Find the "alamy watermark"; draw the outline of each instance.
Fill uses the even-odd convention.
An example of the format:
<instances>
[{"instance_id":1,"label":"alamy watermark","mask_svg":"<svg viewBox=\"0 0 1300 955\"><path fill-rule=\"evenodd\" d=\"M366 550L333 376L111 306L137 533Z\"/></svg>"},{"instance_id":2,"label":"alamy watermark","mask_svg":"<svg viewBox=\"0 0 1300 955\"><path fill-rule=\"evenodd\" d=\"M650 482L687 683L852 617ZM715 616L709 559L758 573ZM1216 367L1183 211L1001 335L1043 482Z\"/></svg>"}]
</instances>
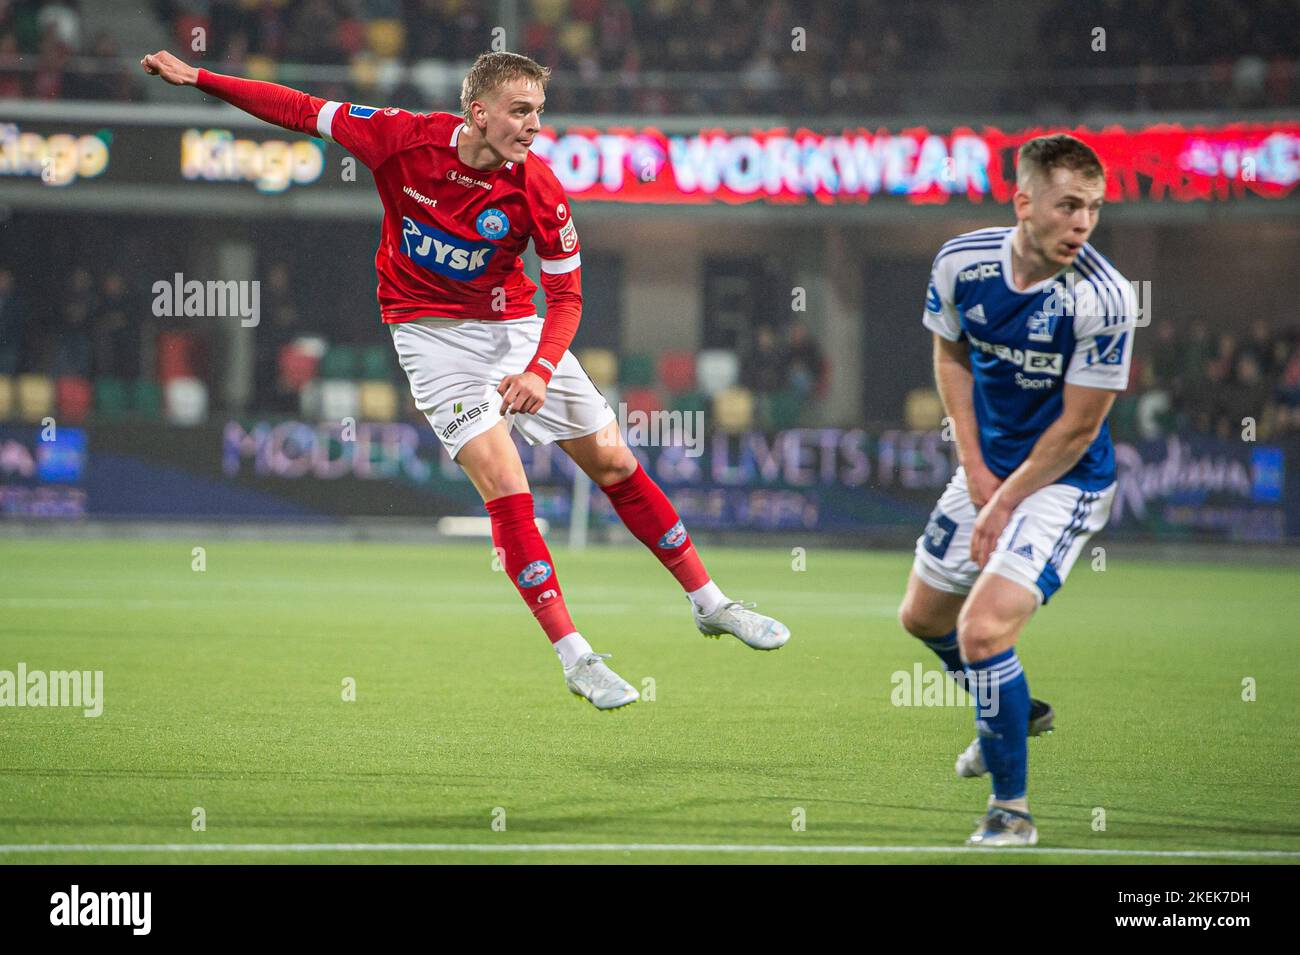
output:
<instances>
[{"instance_id":1,"label":"alamy watermark","mask_svg":"<svg viewBox=\"0 0 1300 955\"><path fill-rule=\"evenodd\" d=\"M1122 324L1131 316L1133 326L1138 328L1151 326L1153 315L1152 284L1149 280L1120 282L1099 275L1081 278L1074 272L1069 272L1053 286L1041 309L1044 315L1057 316L1101 317L1107 325ZM1080 301L1079 292L1081 288L1088 288L1088 294ZM1030 340L1034 340L1034 332L1031 325Z\"/></svg>"},{"instance_id":2,"label":"alamy watermark","mask_svg":"<svg viewBox=\"0 0 1300 955\"><path fill-rule=\"evenodd\" d=\"M20 661L16 671L0 670L0 707L82 707L84 717L95 718L103 713L103 671L56 671L28 670L26 664Z\"/></svg>"},{"instance_id":3,"label":"alamy watermark","mask_svg":"<svg viewBox=\"0 0 1300 955\"><path fill-rule=\"evenodd\" d=\"M899 670L891 674L890 681L893 688L890 696L891 704L897 707L929 707L976 706L983 718L995 717L1000 709L999 682L995 674L983 671L955 675L941 669L926 669L917 661L911 671Z\"/></svg>"},{"instance_id":4,"label":"alamy watermark","mask_svg":"<svg viewBox=\"0 0 1300 955\"><path fill-rule=\"evenodd\" d=\"M628 447L661 447L680 446L685 448L684 455L688 457L701 457L704 452L704 411L661 410L647 411L636 409L629 411L625 402L619 402L617 412L619 428ZM597 439L602 446L615 443L600 432Z\"/></svg>"},{"instance_id":5,"label":"alamy watermark","mask_svg":"<svg viewBox=\"0 0 1300 955\"><path fill-rule=\"evenodd\" d=\"M154 317L240 317L242 327L256 327L260 321L260 280L185 280L183 273L176 272L171 280L158 280L151 285L155 297L151 306Z\"/></svg>"}]
</instances>

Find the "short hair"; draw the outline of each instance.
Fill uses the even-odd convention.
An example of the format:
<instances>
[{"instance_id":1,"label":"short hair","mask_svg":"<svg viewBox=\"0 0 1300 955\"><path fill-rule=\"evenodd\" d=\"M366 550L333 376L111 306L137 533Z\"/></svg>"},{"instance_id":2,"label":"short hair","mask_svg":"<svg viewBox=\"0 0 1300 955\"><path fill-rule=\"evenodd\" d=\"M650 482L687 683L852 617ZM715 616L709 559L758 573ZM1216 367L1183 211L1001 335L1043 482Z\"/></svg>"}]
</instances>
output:
<instances>
[{"instance_id":1,"label":"short hair","mask_svg":"<svg viewBox=\"0 0 1300 955\"><path fill-rule=\"evenodd\" d=\"M508 81L520 78L531 80L545 90L551 71L524 55L508 52L490 52L478 55L463 81L460 98L462 113L465 119L469 120L471 103L482 98Z\"/></svg>"},{"instance_id":2,"label":"short hair","mask_svg":"<svg viewBox=\"0 0 1300 955\"><path fill-rule=\"evenodd\" d=\"M1058 134L1030 139L1021 146L1018 153L1017 184L1022 187L1032 175L1048 176L1054 168L1065 168L1077 172L1090 179L1105 179L1105 170L1095 151L1081 140L1066 134Z\"/></svg>"}]
</instances>

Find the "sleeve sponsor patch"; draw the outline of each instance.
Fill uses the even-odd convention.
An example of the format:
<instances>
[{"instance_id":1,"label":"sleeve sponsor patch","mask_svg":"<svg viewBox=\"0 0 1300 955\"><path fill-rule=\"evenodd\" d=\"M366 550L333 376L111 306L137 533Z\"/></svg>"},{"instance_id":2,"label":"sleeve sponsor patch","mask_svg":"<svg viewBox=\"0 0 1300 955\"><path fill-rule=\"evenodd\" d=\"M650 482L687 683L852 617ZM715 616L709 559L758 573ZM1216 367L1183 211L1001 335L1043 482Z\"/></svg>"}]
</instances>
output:
<instances>
[{"instance_id":1,"label":"sleeve sponsor patch","mask_svg":"<svg viewBox=\"0 0 1300 955\"><path fill-rule=\"evenodd\" d=\"M362 119L370 119L375 113L379 112L379 108L354 104L349 106L348 115Z\"/></svg>"},{"instance_id":2,"label":"sleeve sponsor patch","mask_svg":"<svg viewBox=\"0 0 1300 955\"><path fill-rule=\"evenodd\" d=\"M571 252L576 248L578 239L574 222L571 218L561 230L560 228L559 235L562 249L566 252Z\"/></svg>"}]
</instances>

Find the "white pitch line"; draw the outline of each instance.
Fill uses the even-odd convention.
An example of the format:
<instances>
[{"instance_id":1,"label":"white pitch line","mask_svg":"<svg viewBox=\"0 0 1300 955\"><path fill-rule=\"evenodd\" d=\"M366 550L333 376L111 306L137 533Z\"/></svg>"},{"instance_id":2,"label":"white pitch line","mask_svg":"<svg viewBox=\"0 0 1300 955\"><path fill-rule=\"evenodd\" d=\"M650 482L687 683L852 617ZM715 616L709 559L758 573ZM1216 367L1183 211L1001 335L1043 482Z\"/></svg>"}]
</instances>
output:
<instances>
[{"instance_id":1,"label":"white pitch line","mask_svg":"<svg viewBox=\"0 0 1300 955\"><path fill-rule=\"evenodd\" d=\"M1017 853L1088 856L1179 858L1300 858L1300 851L1272 850L1158 850L1016 847L992 848L923 846L821 845L802 846L784 845L599 843L523 843L283 843L212 843L207 844L56 844L0 845L0 854L73 852L77 853L184 852L290 852L470 852L493 853L568 852L772 853L781 854L988 854L993 856Z\"/></svg>"}]
</instances>

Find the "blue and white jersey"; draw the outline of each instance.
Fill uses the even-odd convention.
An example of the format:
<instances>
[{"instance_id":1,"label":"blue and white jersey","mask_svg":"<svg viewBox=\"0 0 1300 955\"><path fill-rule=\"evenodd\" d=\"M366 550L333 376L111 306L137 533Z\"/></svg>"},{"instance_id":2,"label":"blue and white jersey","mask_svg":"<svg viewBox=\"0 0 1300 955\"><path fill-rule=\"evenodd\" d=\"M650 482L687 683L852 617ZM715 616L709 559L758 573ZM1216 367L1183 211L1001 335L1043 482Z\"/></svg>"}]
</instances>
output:
<instances>
[{"instance_id":1,"label":"blue and white jersey","mask_svg":"<svg viewBox=\"0 0 1300 955\"><path fill-rule=\"evenodd\" d=\"M1004 479L1023 462L1042 433L1063 412L1063 383L1119 391L1127 388L1137 305L1131 286L1115 268L1087 243L1080 251L1073 266L1022 291L1012 286L1011 261L1012 226L968 232L944 244L933 263L923 323L927 328L951 341L967 338L974 379L974 403L984 461L993 473ZM1075 467L1056 481L1088 491L1103 489L1115 480L1114 452L1107 422Z\"/></svg>"}]
</instances>

